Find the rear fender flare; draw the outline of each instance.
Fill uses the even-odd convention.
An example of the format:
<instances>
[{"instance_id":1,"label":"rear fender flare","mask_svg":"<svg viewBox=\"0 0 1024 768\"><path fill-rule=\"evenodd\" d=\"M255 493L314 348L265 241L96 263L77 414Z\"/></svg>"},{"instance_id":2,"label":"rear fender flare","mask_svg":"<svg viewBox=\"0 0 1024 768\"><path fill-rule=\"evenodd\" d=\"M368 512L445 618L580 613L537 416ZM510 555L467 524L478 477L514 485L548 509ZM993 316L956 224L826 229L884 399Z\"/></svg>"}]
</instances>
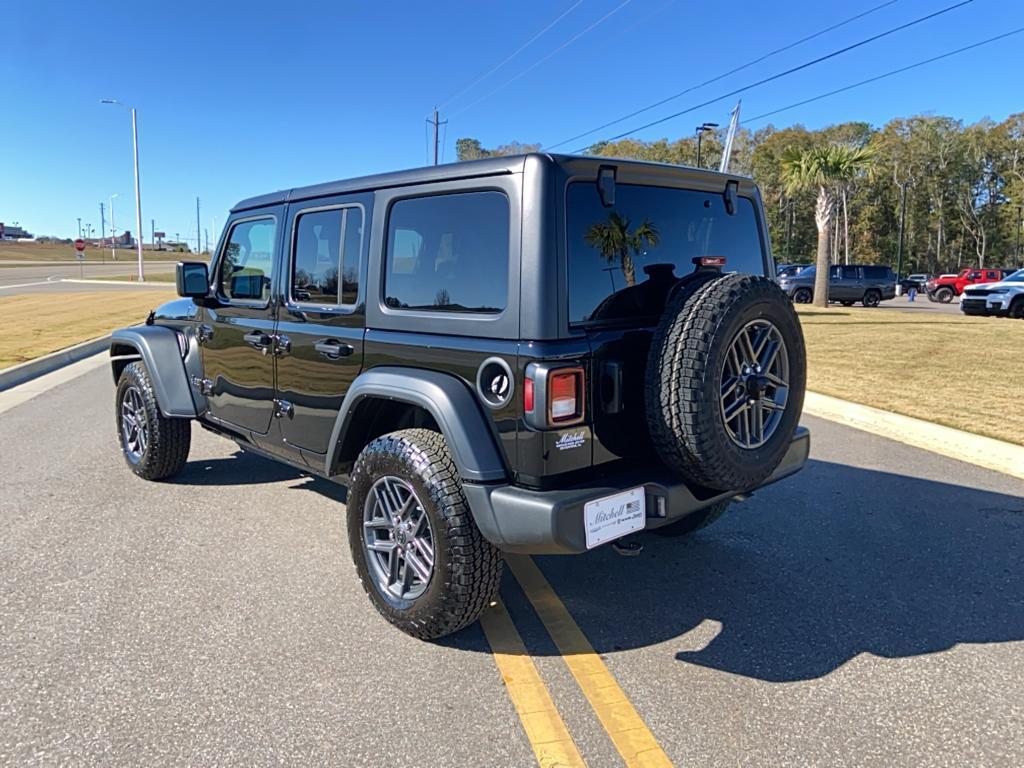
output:
<instances>
[{"instance_id":1,"label":"rear fender flare","mask_svg":"<svg viewBox=\"0 0 1024 768\"><path fill-rule=\"evenodd\" d=\"M508 476L503 458L477 399L466 384L454 376L436 371L386 366L382 366L361 373L348 390L335 421L325 465L325 474L331 476L342 440L360 403L367 398L378 398L408 403L422 408L432 416L445 438L461 477L465 481L483 483L504 481Z\"/></svg>"},{"instance_id":2,"label":"rear fender flare","mask_svg":"<svg viewBox=\"0 0 1024 768\"><path fill-rule=\"evenodd\" d=\"M116 330L111 335L111 370L116 382L119 369L118 362L124 359L124 349L129 348L134 350L149 372L160 411L165 417L196 418L197 412L175 329L154 325L147 325Z\"/></svg>"}]
</instances>

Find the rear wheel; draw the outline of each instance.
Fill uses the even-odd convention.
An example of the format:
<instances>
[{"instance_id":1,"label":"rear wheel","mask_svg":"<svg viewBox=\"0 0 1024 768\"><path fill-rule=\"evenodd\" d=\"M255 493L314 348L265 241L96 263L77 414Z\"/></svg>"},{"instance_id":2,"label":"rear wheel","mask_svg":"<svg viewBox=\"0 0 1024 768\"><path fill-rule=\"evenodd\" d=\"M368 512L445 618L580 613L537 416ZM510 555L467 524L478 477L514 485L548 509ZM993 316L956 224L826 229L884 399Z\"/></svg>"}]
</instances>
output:
<instances>
[{"instance_id":1,"label":"rear wheel","mask_svg":"<svg viewBox=\"0 0 1024 768\"><path fill-rule=\"evenodd\" d=\"M811 289L807 288L799 288L794 293L792 299L794 303L801 304L807 304L811 303L813 296Z\"/></svg>"},{"instance_id":2,"label":"rear wheel","mask_svg":"<svg viewBox=\"0 0 1024 768\"><path fill-rule=\"evenodd\" d=\"M942 303L950 303L954 297L954 291L948 287L941 287L934 292L934 300Z\"/></svg>"},{"instance_id":3,"label":"rear wheel","mask_svg":"<svg viewBox=\"0 0 1024 768\"><path fill-rule=\"evenodd\" d=\"M125 367L119 378L115 397L116 421L121 450L130 469L138 476L148 480L161 480L177 474L186 463L190 447L191 429L190 419L166 418L160 412L149 374L143 363L133 362Z\"/></svg>"},{"instance_id":4,"label":"rear wheel","mask_svg":"<svg viewBox=\"0 0 1024 768\"><path fill-rule=\"evenodd\" d=\"M502 570L501 553L483 538L473 519L461 487L461 482L443 435L427 429L408 429L384 435L365 447L355 463L351 477L347 506L349 544L359 579L376 609L392 624L416 638L433 639L452 633L476 620L498 589Z\"/></svg>"},{"instance_id":5,"label":"rear wheel","mask_svg":"<svg viewBox=\"0 0 1024 768\"><path fill-rule=\"evenodd\" d=\"M881 300L881 295L879 291L875 289L870 289L864 293L862 301L864 307L877 307Z\"/></svg>"}]
</instances>

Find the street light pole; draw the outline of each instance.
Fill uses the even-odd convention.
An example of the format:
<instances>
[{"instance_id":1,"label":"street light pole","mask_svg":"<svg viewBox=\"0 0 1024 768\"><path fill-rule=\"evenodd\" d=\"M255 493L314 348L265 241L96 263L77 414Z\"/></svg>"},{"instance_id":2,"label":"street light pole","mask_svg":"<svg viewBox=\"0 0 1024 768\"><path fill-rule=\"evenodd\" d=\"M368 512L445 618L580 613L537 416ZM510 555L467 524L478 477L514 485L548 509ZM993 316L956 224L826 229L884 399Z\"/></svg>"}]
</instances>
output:
<instances>
[{"instance_id":1,"label":"street light pole","mask_svg":"<svg viewBox=\"0 0 1024 768\"><path fill-rule=\"evenodd\" d=\"M712 130L718 127L717 123L706 122L696 128L697 148L696 167L701 168L701 153L702 137L704 132Z\"/></svg>"},{"instance_id":2,"label":"street light pole","mask_svg":"<svg viewBox=\"0 0 1024 768\"><path fill-rule=\"evenodd\" d=\"M896 281L898 287L901 279L904 245L905 214L906 212L906 188L910 181L904 181L900 183L900 214L898 234L898 245L897 264Z\"/></svg>"},{"instance_id":3,"label":"street light pole","mask_svg":"<svg viewBox=\"0 0 1024 768\"><path fill-rule=\"evenodd\" d=\"M1018 267L1022 266L1021 253L1021 233L1022 225L1024 225L1024 206L1018 204L1018 223L1016 237L1016 246L1015 250Z\"/></svg>"},{"instance_id":4,"label":"street light pole","mask_svg":"<svg viewBox=\"0 0 1024 768\"><path fill-rule=\"evenodd\" d=\"M136 201L136 220L137 224L136 235L138 274L138 282L144 282L142 226L140 182L137 123L137 113L135 107L128 107L117 100L109 99L102 99L101 103L121 106L130 109L132 121L135 194Z\"/></svg>"}]
</instances>

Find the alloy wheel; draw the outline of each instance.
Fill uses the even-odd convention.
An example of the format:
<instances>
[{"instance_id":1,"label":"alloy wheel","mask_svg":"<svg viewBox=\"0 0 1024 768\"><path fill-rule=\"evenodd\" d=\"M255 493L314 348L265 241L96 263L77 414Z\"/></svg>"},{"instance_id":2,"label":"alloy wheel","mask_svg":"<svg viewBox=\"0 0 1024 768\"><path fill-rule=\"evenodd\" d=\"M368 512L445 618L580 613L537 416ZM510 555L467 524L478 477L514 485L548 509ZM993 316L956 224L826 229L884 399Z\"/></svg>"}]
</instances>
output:
<instances>
[{"instance_id":1,"label":"alloy wheel","mask_svg":"<svg viewBox=\"0 0 1024 768\"><path fill-rule=\"evenodd\" d=\"M742 449L755 449L765 444L774 434L782 420L789 394L789 362L786 346L780 331L772 322L760 319L749 322L736 334L728 349L722 375L720 401L721 412L729 438Z\"/></svg>"},{"instance_id":2,"label":"alloy wheel","mask_svg":"<svg viewBox=\"0 0 1024 768\"><path fill-rule=\"evenodd\" d=\"M149 441L149 430L145 406L141 393L135 386L130 386L125 390L121 403L121 431L123 440L124 450L131 462L138 463L142 459Z\"/></svg>"},{"instance_id":3,"label":"alloy wheel","mask_svg":"<svg viewBox=\"0 0 1024 768\"><path fill-rule=\"evenodd\" d=\"M427 513L410 484L398 477L384 476L376 481L369 492L364 506L363 525L363 543L369 571L382 594L392 599L413 600L422 595L429 585L434 570L435 554L433 533Z\"/></svg>"}]
</instances>

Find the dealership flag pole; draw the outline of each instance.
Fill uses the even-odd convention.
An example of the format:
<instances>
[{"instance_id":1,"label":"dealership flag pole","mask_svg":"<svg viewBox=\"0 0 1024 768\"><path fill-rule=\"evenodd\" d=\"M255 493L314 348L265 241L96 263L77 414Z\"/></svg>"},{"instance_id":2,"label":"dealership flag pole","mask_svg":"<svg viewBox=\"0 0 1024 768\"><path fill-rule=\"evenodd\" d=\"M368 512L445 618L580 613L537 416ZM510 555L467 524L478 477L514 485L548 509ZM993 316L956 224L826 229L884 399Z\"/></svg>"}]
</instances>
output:
<instances>
[{"instance_id":1,"label":"dealership flag pole","mask_svg":"<svg viewBox=\"0 0 1024 768\"><path fill-rule=\"evenodd\" d=\"M722 154L719 171L723 173L728 172L733 142L739 123L739 119L741 104L739 100L732 113Z\"/></svg>"}]
</instances>

